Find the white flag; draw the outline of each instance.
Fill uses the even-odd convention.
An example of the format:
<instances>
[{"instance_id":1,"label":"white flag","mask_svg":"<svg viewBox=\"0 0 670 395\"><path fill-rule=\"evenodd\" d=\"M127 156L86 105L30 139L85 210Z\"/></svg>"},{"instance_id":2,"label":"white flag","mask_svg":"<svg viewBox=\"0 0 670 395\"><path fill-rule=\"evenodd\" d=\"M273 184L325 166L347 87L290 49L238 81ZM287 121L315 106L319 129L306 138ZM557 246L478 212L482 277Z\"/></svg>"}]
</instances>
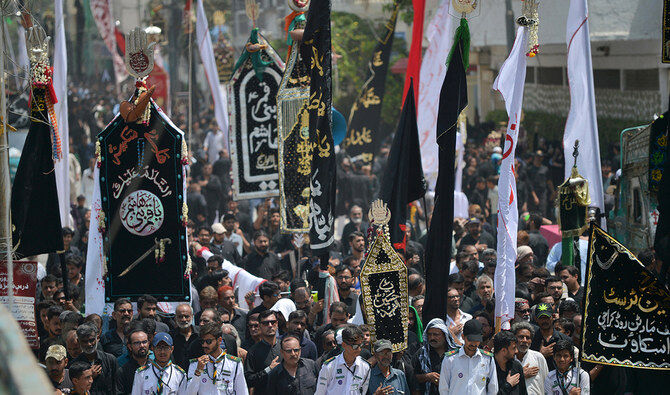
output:
<instances>
[{"instance_id":1,"label":"white flag","mask_svg":"<svg viewBox=\"0 0 670 395\"><path fill-rule=\"evenodd\" d=\"M518 215L517 196L514 163L518 135L519 123L521 115L526 69L526 30L522 25L517 31L515 42L509 56L503 64L492 88L501 93L508 113L508 122L498 185L498 216L497 239L497 264L494 277L495 309L495 321L496 331L510 328L509 321L514 318L515 280L515 269L517 241Z\"/></svg>"},{"instance_id":2,"label":"white flag","mask_svg":"<svg viewBox=\"0 0 670 395\"><path fill-rule=\"evenodd\" d=\"M22 70L22 74L23 80L21 87L25 87L29 83L30 79L30 69L28 56L25 37L25 29L19 24L17 28L18 34L18 53L17 62Z\"/></svg>"},{"instance_id":3,"label":"white flag","mask_svg":"<svg viewBox=\"0 0 670 395\"><path fill-rule=\"evenodd\" d=\"M436 128L440 94L446 73L446 60L452 46L454 33L452 25L453 19L449 14L450 0L443 0L440 6L427 29L426 36L429 44L423 58L420 71L419 98L417 105L417 124L419 135L423 170L430 189L434 189L438 172L438 147L435 134Z\"/></svg>"},{"instance_id":4,"label":"white flag","mask_svg":"<svg viewBox=\"0 0 670 395\"><path fill-rule=\"evenodd\" d=\"M213 49L212 43L208 28L208 24L205 13L202 0L198 0L197 5L197 20L196 27L197 43L208 83L211 89L215 112L215 117L219 128L224 134L224 140L228 145L228 121L227 102L224 91L220 85L218 79L218 74Z\"/></svg>"},{"instance_id":5,"label":"white flag","mask_svg":"<svg viewBox=\"0 0 670 395\"><path fill-rule=\"evenodd\" d=\"M54 16L55 20L53 74L53 86L58 102L54 106L61 143L62 151L62 157L55 162L55 173L57 188L61 221L63 227L68 226L72 227L73 223L70 219L70 185L69 162L69 138L68 115L67 78L67 53L64 28L63 7L63 0L54 0Z\"/></svg>"},{"instance_id":6,"label":"white flag","mask_svg":"<svg viewBox=\"0 0 670 395\"><path fill-rule=\"evenodd\" d=\"M566 40L568 48L567 61L567 72L570 91L571 104L566 124L563 142L565 161L565 178L569 177L574 163L573 150L575 140L579 140L579 155L577 161L577 166L580 174L588 180L590 198L593 206L597 206L604 214L604 199L595 101L588 20L588 10L586 0L571 0L567 23ZM606 230L606 224L604 218L600 225Z\"/></svg>"}]
</instances>

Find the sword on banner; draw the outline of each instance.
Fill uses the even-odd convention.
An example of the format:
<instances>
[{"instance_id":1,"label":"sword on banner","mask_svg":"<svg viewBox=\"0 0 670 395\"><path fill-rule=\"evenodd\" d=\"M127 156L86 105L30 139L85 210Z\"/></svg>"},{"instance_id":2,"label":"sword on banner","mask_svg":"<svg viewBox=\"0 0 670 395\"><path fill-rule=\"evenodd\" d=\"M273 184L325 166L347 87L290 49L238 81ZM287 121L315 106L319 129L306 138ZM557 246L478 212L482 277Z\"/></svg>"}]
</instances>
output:
<instances>
[{"instance_id":1,"label":"sword on banner","mask_svg":"<svg viewBox=\"0 0 670 395\"><path fill-rule=\"evenodd\" d=\"M122 277L139 264L143 260L158 248L164 245L164 243L171 244L171 239L167 238L161 239L155 239L155 244L151 247L143 254L127 267L118 277Z\"/></svg>"}]
</instances>

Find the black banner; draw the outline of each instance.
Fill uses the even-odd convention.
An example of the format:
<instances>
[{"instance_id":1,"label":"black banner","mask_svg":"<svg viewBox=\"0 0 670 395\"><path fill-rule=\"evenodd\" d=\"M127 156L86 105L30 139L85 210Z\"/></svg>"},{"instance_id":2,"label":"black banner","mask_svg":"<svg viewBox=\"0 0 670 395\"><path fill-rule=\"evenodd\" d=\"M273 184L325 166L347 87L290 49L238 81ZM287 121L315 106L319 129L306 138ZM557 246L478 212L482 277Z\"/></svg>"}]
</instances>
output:
<instances>
[{"instance_id":1,"label":"black banner","mask_svg":"<svg viewBox=\"0 0 670 395\"><path fill-rule=\"evenodd\" d=\"M661 39L662 47L662 63L670 63L670 0L663 0L662 29L662 41Z\"/></svg>"},{"instance_id":2,"label":"black banner","mask_svg":"<svg viewBox=\"0 0 670 395\"><path fill-rule=\"evenodd\" d=\"M349 128L344 144L347 154L354 160L361 160L365 163L371 163L381 143L385 136L380 129L380 118L385 89L386 77L389 65L390 56L392 51L393 39L400 1L396 1L391 16L385 25L386 29L375 47L372 58L368 65L368 76L358 97L351 108L349 119Z\"/></svg>"},{"instance_id":3,"label":"black banner","mask_svg":"<svg viewBox=\"0 0 670 395\"><path fill-rule=\"evenodd\" d=\"M52 156L51 129L47 112L46 89L41 87L33 87L30 112L31 116L30 126L21 155L12 187L11 202L11 212L13 244L17 248L15 252L19 258L45 253L55 252L63 249L63 243L57 191L54 169L54 161Z\"/></svg>"},{"instance_id":4,"label":"black banner","mask_svg":"<svg viewBox=\"0 0 670 395\"><path fill-rule=\"evenodd\" d=\"M160 301L180 301L189 300L189 281L184 275L188 260L185 221L184 165L182 159L185 146L183 133L152 103L150 122L146 125L140 122L128 124L118 115L98 136L101 147L100 181L102 206L105 216L104 250L108 269L105 290L105 302L112 302L120 297L135 298L143 294L157 295ZM139 263L122 277L122 272L138 259Z\"/></svg>"},{"instance_id":5,"label":"black banner","mask_svg":"<svg viewBox=\"0 0 670 395\"><path fill-rule=\"evenodd\" d=\"M641 263L630 251L599 227L593 225L590 231L582 337L582 344L580 357L582 361L629 367L670 370L670 292Z\"/></svg>"},{"instance_id":6,"label":"black banner","mask_svg":"<svg viewBox=\"0 0 670 395\"><path fill-rule=\"evenodd\" d=\"M245 51L242 56L242 63L238 65L230 81L230 116L231 132L229 136L232 165L232 182L233 199L237 200L278 196L277 125L277 114L276 98L283 71L283 63L274 50L263 37L252 33L249 43L264 45L268 46L252 53Z\"/></svg>"},{"instance_id":7,"label":"black banner","mask_svg":"<svg viewBox=\"0 0 670 395\"><path fill-rule=\"evenodd\" d=\"M407 269L402 260L393 249L386 234L381 233L377 235L363 264L360 277L363 307L367 318L367 322L371 327L371 340L386 339L391 341L395 353L407 348L408 316L408 306Z\"/></svg>"},{"instance_id":8,"label":"black banner","mask_svg":"<svg viewBox=\"0 0 670 395\"><path fill-rule=\"evenodd\" d=\"M335 207L336 179L336 165L332 132L332 92L331 33L330 22L331 0L312 0L308 14L301 49L303 59L310 59L310 94L308 107L309 125L309 138L313 147L310 183L310 191L311 195L309 216L310 220L310 249L319 255L327 252L328 248L334 241L334 220L332 211Z\"/></svg>"}]
</instances>

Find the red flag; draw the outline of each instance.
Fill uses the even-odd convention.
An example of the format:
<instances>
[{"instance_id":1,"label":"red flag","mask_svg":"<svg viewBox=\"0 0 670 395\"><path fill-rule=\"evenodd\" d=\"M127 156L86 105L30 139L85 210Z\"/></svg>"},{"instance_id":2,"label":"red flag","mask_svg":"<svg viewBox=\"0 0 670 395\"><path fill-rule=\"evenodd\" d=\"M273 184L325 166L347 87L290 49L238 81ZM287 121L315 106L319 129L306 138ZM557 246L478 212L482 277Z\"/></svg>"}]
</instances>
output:
<instances>
[{"instance_id":1,"label":"red flag","mask_svg":"<svg viewBox=\"0 0 670 395\"><path fill-rule=\"evenodd\" d=\"M414 15L412 33L412 41L409 54L403 93L403 101L406 96L410 85L410 80L414 78L414 91L415 99L418 103L419 98L418 94L422 50L423 28L425 9L425 0L413 0Z\"/></svg>"}]
</instances>

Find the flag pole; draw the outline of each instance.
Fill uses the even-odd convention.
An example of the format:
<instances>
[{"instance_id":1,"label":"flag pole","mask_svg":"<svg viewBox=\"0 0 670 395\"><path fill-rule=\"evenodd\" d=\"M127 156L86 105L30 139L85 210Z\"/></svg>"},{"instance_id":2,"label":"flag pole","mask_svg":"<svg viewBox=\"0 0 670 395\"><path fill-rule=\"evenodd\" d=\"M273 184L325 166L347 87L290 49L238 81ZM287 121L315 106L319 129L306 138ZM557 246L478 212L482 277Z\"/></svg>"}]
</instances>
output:
<instances>
[{"instance_id":1,"label":"flag pole","mask_svg":"<svg viewBox=\"0 0 670 395\"><path fill-rule=\"evenodd\" d=\"M0 242L5 250L6 256L5 258L7 266L7 293L9 310L11 311L14 302L13 275L12 244L11 219L11 185L9 169L9 149L6 118L6 83L4 63L5 63L4 47L5 33L5 21L3 16L0 26L0 115L2 126L0 132L0 185L2 192L0 199L2 203L3 211L0 217Z\"/></svg>"},{"instance_id":2,"label":"flag pole","mask_svg":"<svg viewBox=\"0 0 670 395\"><path fill-rule=\"evenodd\" d=\"M188 61L189 65L188 78L188 146L191 147L192 141L192 96L193 92L192 85L193 80L192 75L193 67L192 44L192 10L189 6L189 11L187 16L188 20Z\"/></svg>"}]
</instances>

